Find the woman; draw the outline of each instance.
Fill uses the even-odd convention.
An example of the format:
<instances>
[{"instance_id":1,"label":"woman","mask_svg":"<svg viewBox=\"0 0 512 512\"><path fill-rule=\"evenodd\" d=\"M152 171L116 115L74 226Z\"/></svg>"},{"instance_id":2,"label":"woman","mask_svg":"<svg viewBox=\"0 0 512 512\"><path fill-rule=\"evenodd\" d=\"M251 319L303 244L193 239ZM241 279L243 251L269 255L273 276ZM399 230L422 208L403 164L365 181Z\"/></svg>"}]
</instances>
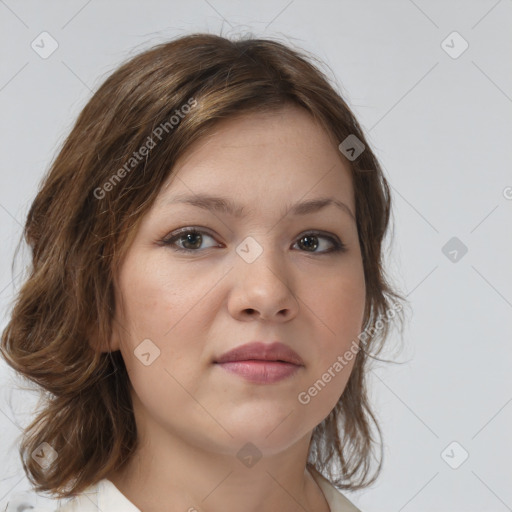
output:
<instances>
[{"instance_id":1,"label":"woman","mask_svg":"<svg viewBox=\"0 0 512 512\"><path fill-rule=\"evenodd\" d=\"M359 510L337 489L359 489L372 483L380 472L382 449L375 469L372 463L379 431L366 394L367 363L385 341L391 320L401 311L400 297L387 283L381 261L381 246L390 216L389 187L355 117L324 75L301 53L275 41L252 39L232 41L216 35L192 34L155 47L129 60L109 77L84 108L32 204L25 226L25 239L32 249L33 266L2 336L2 354L10 366L48 392L45 406L25 432L20 449L24 469L37 491L48 491L60 499L63 511L107 510L140 511L349 511Z\"/></svg>"}]
</instances>

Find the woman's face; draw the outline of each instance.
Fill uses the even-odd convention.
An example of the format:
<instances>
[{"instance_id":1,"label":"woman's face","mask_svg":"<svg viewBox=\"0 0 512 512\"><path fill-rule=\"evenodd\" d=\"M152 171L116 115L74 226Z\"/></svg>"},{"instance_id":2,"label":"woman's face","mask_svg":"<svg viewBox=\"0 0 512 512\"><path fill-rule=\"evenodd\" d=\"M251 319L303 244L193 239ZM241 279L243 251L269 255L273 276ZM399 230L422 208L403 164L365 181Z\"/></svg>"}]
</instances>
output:
<instances>
[{"instance_id":1,"label":"woman's face","mask_svg":"<svg viewBox=\"0 0 512 512\"><path fill-rule=\"evenodd\" d=\"M345 388L355 360L344 353L355 353L365 305L365 283L357 230L351 175L337 148L307 113L296 106L271 114L252 114L221 121L207 137L198 141L176 165L172 176L143 220L130 249L118 270L117 307L111 350L121 350L133 388L134 410L140 433L166 432L202 448L234 455L250 440L264 455L280 452L305 436L330 413ZM269 344L278 340L293 350L302 359L302 366L258 362L223 365L216 363L222 354L254 340ZM219 198L242 209L237 216L222 208L220 200L204 203L208 208L182 202L185 197L197 202L203 195ZM293 212L294 206L320 198L332 198L330 205ZM194 227L198 234L181 234L177 231ZM228 369L248 370L251 379ZM265 381L265 375L281 375L281 379Z\"/></svg>"}]
</instances>

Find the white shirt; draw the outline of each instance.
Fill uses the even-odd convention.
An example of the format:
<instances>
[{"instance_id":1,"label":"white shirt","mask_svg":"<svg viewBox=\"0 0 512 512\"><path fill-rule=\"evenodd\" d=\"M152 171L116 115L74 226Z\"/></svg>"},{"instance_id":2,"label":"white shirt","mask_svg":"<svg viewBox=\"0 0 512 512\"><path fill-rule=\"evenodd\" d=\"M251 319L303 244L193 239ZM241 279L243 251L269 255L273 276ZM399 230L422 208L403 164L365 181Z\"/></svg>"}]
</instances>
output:
<instances>
[{"instance_id":1,"label":"white shirt","mask_svg":"<svg viewBox=\"0 0 512 512\"><path fill-rule=\"evenodd\" d=\"M103 479L91 486L75 497L67 500L54 500L59 504L56 509L45 506L39 506L33 496L26 494L22 498L16 497L9 502L4 512L21 512L25 510L32 512L96 512L100 511L105 512L142 512L133 503L129 501L109 479ZM310 473L320 487L329 506L331 512L361 512L323 476L313 469Z\"/></svg>"}]
</instances>

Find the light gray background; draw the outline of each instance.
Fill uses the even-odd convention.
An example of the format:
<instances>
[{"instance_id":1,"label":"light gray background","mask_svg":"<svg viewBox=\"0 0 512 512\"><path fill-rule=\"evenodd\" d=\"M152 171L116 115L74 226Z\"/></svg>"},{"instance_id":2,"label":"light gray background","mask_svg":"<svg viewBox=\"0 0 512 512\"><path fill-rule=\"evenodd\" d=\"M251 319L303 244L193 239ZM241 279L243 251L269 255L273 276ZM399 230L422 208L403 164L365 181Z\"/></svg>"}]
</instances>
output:
<instances>
[{"instance_id":1,"label":"light gray background","mask_svg":"<svg viewBox=\"0 0 512 512\"><path fill-rule=\"evenodd\" d=\"M512 318L511 227L512 205L512 87L512 0L448 1L435 0L345 1L261 0L257 2L221 0L131 1L48 1L0 0L0 87L2 159L0 181L0 319L4 328L15 289L19 288L21 263L11 273L11 262L25 216L39 182L82 107L106 76L126 57L177 35L198 31L234 35L248 31L298 45L318 56L361 122L392 186L394 239L387 258L391 276L413 304L404 336L405 348L399 357L403 365L379 365L372 374L372 393L385 437L384 470L377 484L361 492L346 494L364 511L512 511L512 442L510 434L512 411L511 363ZM27 392L12 391L13 375L4 362L0 362L0 408L1 434L0 509L9 495L31 487L22 472L15 443L22 424L27 424L35 401ZM43 59L30 46L46 30L60 45L50 57ZM441 250L455 236L469 251L453 262ZM464 48L455 31L470 45L457 59L450 56ZM459 464L464 449L470 456L457 470L449 466ZM454 449L441 454L452 441L459 443Z\"/></svg>"}]
</instances>

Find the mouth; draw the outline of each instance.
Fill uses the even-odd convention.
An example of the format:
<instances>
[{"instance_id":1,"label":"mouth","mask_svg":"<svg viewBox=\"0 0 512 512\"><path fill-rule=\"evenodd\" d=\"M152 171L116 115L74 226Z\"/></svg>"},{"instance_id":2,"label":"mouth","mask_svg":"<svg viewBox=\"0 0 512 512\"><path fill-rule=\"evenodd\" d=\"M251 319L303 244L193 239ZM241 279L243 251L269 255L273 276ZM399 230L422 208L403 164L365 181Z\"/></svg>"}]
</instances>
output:
<instances>
[{"instance_id":1,"label":"mouth","mask_svg":"<svg viewBox=\"0 0 512 512\"><path fill-rule=\"evenodd\" d=\"M230 373L237 375L253 383L268 384L274 383L290 377L301 369L302 367L288 362L277 361L247 360L245 361L236 361L221 363L216 363L222 368Z\"/></svg>"},{"instance_id":2,"label":"mouth","mask_svg":"<svg viewBox=\"0 0 512 512\"><path fill-rule=\"evenodd\" d=\"M265 384L269 384L277 382L290 377L295 374L304 367L304 363L298 354L289 347L279 342L275 342L271 344L266 344L262 342L251 342L251 343L237 347L219 357L214 363L223 369L230 373L238 376L252 383Z\"/></svg>"}]
</instances>

